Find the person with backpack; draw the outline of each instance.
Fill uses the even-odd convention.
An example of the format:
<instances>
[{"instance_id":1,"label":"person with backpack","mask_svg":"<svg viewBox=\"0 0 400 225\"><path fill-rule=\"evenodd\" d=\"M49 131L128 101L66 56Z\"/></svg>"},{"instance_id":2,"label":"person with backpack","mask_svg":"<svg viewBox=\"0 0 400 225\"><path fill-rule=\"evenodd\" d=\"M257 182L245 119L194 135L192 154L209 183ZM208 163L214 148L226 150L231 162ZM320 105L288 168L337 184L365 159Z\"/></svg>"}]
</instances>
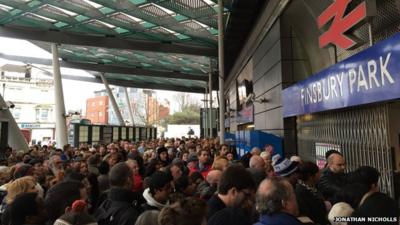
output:
<instances>
[{"instance_id":1,"label":"person with backpack","mask_svg":"<svg viewBox=\"0 0 400 225\"><path fill-rule=\"evenodd\" d=\"M125 162L120 162L113 166L110 172L109 180L111 188L109 192L108 197L99 207L95 213L95 216L99 225L131 225L135 223L140 213L139 207L137 206L138 202L138 199L136 199L136 195L131 191L133 179L132 178L133 176L132 171L129 167Z\"/></svg>"}]
</instances>

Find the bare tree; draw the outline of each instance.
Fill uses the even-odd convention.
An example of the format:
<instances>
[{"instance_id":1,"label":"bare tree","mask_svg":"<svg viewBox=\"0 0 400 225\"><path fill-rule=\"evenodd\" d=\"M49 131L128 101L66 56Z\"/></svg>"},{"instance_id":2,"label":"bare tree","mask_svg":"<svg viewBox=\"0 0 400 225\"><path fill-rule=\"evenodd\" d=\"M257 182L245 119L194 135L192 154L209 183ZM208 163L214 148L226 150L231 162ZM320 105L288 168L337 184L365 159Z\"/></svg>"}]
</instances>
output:
<instances>
[{"instance_id":1,"label":"bare tree","mask_svg":"<svg viewBox=\"0 0 400 225\"><path fill-rule=\"evenodd\" d=\"M200 110L201 105L200 102L196 101L196 99L192 97L189 93L178 93L174 95L174 97L178 104L178 108L180 112L182 112L186 110L191 110L196 112Z\"/></svg>"}]
</instances>

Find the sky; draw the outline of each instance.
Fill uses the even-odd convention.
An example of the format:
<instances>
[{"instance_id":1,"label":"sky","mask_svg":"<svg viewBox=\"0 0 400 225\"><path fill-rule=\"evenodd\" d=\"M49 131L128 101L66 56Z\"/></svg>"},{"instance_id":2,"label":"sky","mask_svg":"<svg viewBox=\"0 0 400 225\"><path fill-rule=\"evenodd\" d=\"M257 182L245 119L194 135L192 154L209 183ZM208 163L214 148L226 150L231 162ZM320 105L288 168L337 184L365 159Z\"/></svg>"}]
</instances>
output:
<instances>
[{"instance_id":1,"label":"sky","mask_svg":"<svg viewBox=\"0 0 400 225\"><path fill-rule=\"evenodd\" d=\"M63 88L66 111L71 110L76 111L81 109L85 112L86 103L86 99L94 96L94 91L105 89L103 84L77 81L63 79ZM52 55L48 52L27 41L23 40L0 37L0 53L11 55L25 56L51 59ZM158 98L162 103L165 98L170 102L171 112L172 113L178 110L178 105L174 97L177 92L157 90L156 92ZM61 68L61 74L65 74L83 76L92 76L86 71L67 68ZM7 64L24 65L18 62L5 60L0 58L0 65ZM193 98L200 102L204 95L202 94L190 94Z\"/></svg>"}]
</instances>

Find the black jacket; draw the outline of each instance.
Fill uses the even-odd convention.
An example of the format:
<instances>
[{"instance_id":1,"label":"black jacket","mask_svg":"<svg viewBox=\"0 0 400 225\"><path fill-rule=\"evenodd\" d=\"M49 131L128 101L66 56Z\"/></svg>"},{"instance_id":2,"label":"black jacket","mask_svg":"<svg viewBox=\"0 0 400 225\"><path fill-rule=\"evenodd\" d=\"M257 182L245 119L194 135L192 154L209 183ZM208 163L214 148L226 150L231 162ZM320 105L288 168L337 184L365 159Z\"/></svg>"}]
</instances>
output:
<instances>
[{"instance_id":1,"label":"black jacket","mask_svg":"<svg viewBox=\"0 0 400 225\"><path fill-rule=\"evenodd\" d=\"M135 197L134 193L129 190L120 188L112 188L109 193L108 199L103 202L96 211L95 214L96 219L99 225L107 224L108 225L130 225L135 224L136 220L140 213L139 207L137 207L138 201Z\"/></svg>"},{"instance_id":2,"label":"black jacket","mask_svg":"<svg viewBox=\"0 0 400 225\"><path fill-rule=\"evenodd\" d=\"M243 209L239 208L228 207L221 210L214 214L210 219L207 224L208 225L249 225L253 224L252 221L251 216L246 213Z\"/></svg>"},{"instance_id":3,"label":"black jacket","mask_svg":"<svg viewBox=\"0 0 400 225\"><path fill-rule=\"evenodd\" d=\"M350 222L349 225L359 224L368 225L380 224L391 225L398 225L400 212L399 211L399 207L396 201L392 199L384 193L379 192L375 192L368 196L360 206L353 212L352 216L357 217L370 217L385 218L387 219L392 218L391 222L381 222L383 223L366 221L367 222Z\"/></svg>"},{"instance_id":4,"label":"black jacket","mask_svg":"<svg viewBox=\"0 0 400 225\"><path fill-rule=\"evenodd\" d=\"M217 196L219 195L213 195L208 201L207 203L208 207L207 220L208 220L215 214L219 211L220 211L226 207L225 203Z\"/></svg>"},{"instance_id":5,"label":"black jacket","mask_svg":"<svg viewBox=\"0 0 400 225\"><path fill-rule=\"evenodd\" d=\"M336 203L337 203L336 196L339 192L340 193L346 182L346 174L342 173L338 174L339 173L334 173L328 168L327 168L323 170L320 180L318 183L317 188L322 194L325 200L330 201L332 205Z\"/></svg>"},{"instance_id":6,"label":"black jacket","mask_svg":"<svg viewBox=\"0 0 400 225\"><path fill-rule=\"evenodd\" d=\"M324 201L322 195L318 192L313 192L312 190L301 184L297 184L296 187L295 191L298 204L301 217L302 216L306 216L310 218L314 223L322 225L326 225L330 223L327 219L327 213Z\"/></svg>"}]
</instances>

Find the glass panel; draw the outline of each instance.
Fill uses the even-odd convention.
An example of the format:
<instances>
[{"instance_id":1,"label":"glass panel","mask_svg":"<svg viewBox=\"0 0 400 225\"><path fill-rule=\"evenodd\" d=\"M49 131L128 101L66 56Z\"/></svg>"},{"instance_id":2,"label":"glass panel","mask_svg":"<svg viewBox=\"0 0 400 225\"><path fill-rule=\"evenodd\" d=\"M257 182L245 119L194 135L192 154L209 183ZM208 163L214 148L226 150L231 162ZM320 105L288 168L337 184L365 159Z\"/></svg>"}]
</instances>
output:
<instances>
[{"instance_id":1,"label":"glass panel","mask_svg":"<svg viewBox=\"0 0 400 225\"><path fill-rule=\"evenodd\" d=\"M133 140L134 134L133 133L133 129L131 126L129 129L129 139L132 140Z\"/></svg>"},{"instance_id":2,"label":"glass panel","mask_svg":"<svg viewBox=\"0 0 400 225\"><path fill-rule=\"evenodd\" d=\"M88 142L88 126L80 126L79 129L79 143L86 142Z\"/></svg>"},{"instance_id":3,"label":"glass panel","mask_svg":"<svg viewBox=\"0 0 400 225\"><path fill-rule=\"evenodd\" d=\"M113 127L113 141L118 141L119 137L119 127Z\"/></svg>"},{"instance_id":4,"label":"glass panel","mask_svg":"<svg viewBox=\"0 0 400 225\"><path fill-rule=\"evenodd\" d=\"M121 130L121 139L126 139L126 127L122 127Z\"/></svg>"},{"instance_id":5,"label":"glass panel","mask_svg":"<svg viewBox=\"0 0 400 225\"><path fill-rule=\"evenodd\" d=\"M100 139L100 127L96 126L93 126L92 129L92 145L94 142L98 142Z\"/></svg>"}]
</instances>

